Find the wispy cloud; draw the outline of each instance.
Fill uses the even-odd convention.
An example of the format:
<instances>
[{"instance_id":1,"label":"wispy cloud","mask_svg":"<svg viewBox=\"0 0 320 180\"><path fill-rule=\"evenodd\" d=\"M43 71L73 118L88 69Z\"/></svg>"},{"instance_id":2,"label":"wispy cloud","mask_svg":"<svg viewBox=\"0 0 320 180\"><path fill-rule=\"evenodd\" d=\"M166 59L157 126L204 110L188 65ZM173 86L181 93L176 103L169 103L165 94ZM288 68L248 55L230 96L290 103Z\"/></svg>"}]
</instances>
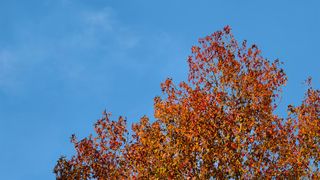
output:
<instances>
[{"instance_id":1,"label":"wispy cloud","mask_svg":"<svg viewBox=\"0 0 320 180\"><path fill-rule=\"evenodd\" d=\"M70 81L86 79L86 76L97 76L93 71L103 63L102 59L109 59L115 54L121 53L125 54L128 48L134 48L139 42L139 37L130 32L130 28L120 23L116 17L113 8L107 7L97 10L88 10L83 8L71 9L74 12L67 14L72 16L65 19L59 19L61 16L59 11L53 11L51 15L43 18L38 22L31 21L27 23L22 23L25 27L21 29L13 29L13 36L18 37L16 42L8 42L7 46L11 49L6 49L0 46L0 90L6 89L10 91L21 88L15 85L22 81L34 81L27 78L21 66L25 66L30 69L42 67L42 69L48 69L47 73L57 73L58 76L65 81Z\"/></svg>"},{"instance_id":2,"label":"wispy cloud","mask_svg":"<svg viewBox=\"0 0 320 180\"><path fill-rule=\"evenodd\" d=\"M106 82L116 78L115 76L122 71L134 72L138 75L146 72L149 66L153 66L156 61L166 64L170 64L174 63L173 58L178 56L171 53L180 47L169 34L162 32L154 32L150 33L140 32L129 25L122 22L117 15L116 10L110 7L106 7L95 9L91 9L84 6L80 6L76 8L70 8L75 5L72 1L68 1L62 4L65 11L59 11L59 7L53 8L49 14L51 16L44 16L36 21L32 20L26 23L22 22L19 26L24 28L14 29L12 36L18 37L16 41L8 45L11 49L0 49L1 55L0 66L0 91L13 92L18 89L26 90L31 87L35 83L58 81L66 86L70 85L76 88L81 85L88 83L92 86L97 86L102 81ZM168 53L165 49L170 50Z\"/></svg>"},{"instance_id":3,"label":"wispy cloud","mask_svg":"<svg viewBox=\"0 0 320 180\"><path fill-rule=\"evenodd\" d=\"M91 29L102 29L105 31L110 31L114 30L114 26L116 22L115 17L113 17L113 15L114 13L112 8L108 7L107 7L102 10L95 12L84 12L83 15L84 21L88 26Z\"/></svg>"}]
</instances>

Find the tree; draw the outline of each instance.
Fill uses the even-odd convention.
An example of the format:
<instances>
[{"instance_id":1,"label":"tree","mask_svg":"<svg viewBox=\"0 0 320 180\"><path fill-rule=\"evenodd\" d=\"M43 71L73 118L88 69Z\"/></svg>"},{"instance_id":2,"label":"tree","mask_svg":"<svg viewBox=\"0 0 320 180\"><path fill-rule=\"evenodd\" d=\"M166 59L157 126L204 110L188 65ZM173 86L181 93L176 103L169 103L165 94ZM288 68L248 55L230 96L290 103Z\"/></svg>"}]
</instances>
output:
<instances>
[{"instance_id":1,"label":"tree","mask_svg":"<svg viewBox=\"0 0 320 180\"><path fill-rule=\"evenodd\" d=\"M188 57L189 71L188 81L176 85L169 77L161 86L164 96L154 98L154 119L151 123L147 116L141 118L140 122L132 125L133 135L129 138L125 119L121 117L115 121L110 120L110 114L105 112L103 117L95 125L95 134L78 141L73 134L72 139L77 153L69 161L66 157L61 157L54 169L57 179L87 179L91 178L102 179L186 179L190 178L201 179L217 178L222 179L249 179L259 177L267 178L298 177L320 178L320 91L309 86L305 98L300 106L288 105L288 116L284 119L274 113L281 91L287 80L286 73L280 68L281 64L277 59L273 62L263 58L260 51L256 45L247 46L246 40L239 45L230 31L231 27L227 26L222 30L198 40L200 45L192 47L192 55Z\"/></svg>"}]
</instances>

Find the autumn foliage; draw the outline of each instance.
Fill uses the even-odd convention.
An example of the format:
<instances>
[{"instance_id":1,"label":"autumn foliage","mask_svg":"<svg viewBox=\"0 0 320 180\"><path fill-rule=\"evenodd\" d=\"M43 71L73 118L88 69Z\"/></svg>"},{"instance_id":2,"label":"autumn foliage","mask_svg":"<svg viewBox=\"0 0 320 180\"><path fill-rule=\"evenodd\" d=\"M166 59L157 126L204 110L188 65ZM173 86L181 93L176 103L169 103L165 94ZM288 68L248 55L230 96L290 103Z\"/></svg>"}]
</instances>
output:
<instances>
[{"instance_id":1,"label":"autumn foliage","mask_svg":"<svg viewBox=\"0 0 320 180\"><path fill-rule=\"evenodd\" d=\"M192 46L192 55L188 57L189 70L188 81L177 84L173 83L172 79L167 79L161 86L164 96L154 98L154 119L150 120L146 117L142 117L140 122L132 125L132 136L129 135L125 119L121 117L115 121L110 120L110 114L106 113L95 125L95 134L78 141L74 135L71 137L77 153L69 160L64 157L60 158L54 169L57 179L189 179L204 179L215 178L219 179L286 178L293 178L306 177L315 179L320 178L320 91L315 89L310 85L301 106L295 106L289 105L287 110L288 114L285 118L280 117L274 113L278 103L281 89L286 83L287 78L278 60L272 62L262 57L261 52L256 45L247 45L246 41L239 44L232 35L230 27L226 26L222 31L218 31L199 40L199 46Z\"/></svg>"}]
</instances>

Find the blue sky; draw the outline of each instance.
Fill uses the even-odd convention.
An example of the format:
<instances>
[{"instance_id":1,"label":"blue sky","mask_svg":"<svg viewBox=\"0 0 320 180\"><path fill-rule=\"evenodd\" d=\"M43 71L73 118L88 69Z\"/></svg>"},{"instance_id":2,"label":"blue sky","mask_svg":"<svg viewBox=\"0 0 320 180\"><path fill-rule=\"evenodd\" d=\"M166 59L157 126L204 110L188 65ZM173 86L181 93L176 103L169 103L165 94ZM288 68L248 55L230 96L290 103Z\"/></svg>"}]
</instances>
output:
<instances>
[{"instance_id":1,"label":"blue sky","mask_svg":"<svg viewBox=\"0 0 320 180\"><path fill-rule=\"evenodd\" d=\"M1 179L55 179L52 169L60 155L69 155L73 153L72 146L68 141L72 132L82 138L92 132L92 125L98 119L105 108L116 116L123 115L128 118L129 123L138 121L139 117L146 115L152 116L154 96L161 95L160 84L166 77L172 77L176 83L187 78L187 66L186 59L190 52L191 46L197 44L197 39L222 28L226 25L231 25L236 38L240 41L246 39L257 44L268 59L278 58L284 62L284 68L289 80L282 97L279 113L284 115L286 105L290 103L298 104L302 99L305 88L303 82L308 76L312 76L315 87L319 88L320 77L319 73L320 65L319 51L320 33L320 2L316 0L300 1L296 0L243 1L235 0L225 1L209 0L205 1L167 0L155 1L141 0L31 0L26 1L8 0L0 0L0 134L1 138L0 165Z\"/></svg>"}]
</instances>

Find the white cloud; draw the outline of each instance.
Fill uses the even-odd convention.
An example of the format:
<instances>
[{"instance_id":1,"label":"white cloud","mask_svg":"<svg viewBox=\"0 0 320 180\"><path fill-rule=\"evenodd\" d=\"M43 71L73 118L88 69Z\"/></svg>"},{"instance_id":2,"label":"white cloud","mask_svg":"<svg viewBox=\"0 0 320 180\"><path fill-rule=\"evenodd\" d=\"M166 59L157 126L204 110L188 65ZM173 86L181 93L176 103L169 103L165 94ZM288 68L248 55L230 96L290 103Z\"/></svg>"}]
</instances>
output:
<instances>
[{"instance_id":1,"label":"white cloud","mask_svg":"<svg viewBox=\"0 0 320 180\"><path fill-rule=\"evenodd\" d=\"M42 67L51 71L46 73L57 73L60 78L66 81L72 81L83 78L89 70L88 69L100 66L99 61L93 58L99 56L103 59L110 57L114 53L121 53L125 54L125 48L134 48L138 43L138 38L132 33L128 33L130 28L122 24L118 21L113 8L107 7L97 10L89 10L83 6L71 8L69 12L54 10L50 12L50 16L43 16L38 22L30 21L26 23L16 20L17 27L24 27L11 31L16 40L5 45L11 48L9 49L0 48L0 90L9 92L19 88L14 85L29 80L24 73L26 66L32 74L32 69ZM99 50L103 54L95 55ZM65 16L65 19L60 18Z\"/></svg>"},{"instance_id":2,"label":"white cloud","mask_svg":"<svg viewBox=\"0 0 320 180\"><path fill-rule=\"evenodd\" d=\"M94 82L104 81L108 78L112 78L120 71L126 71L135 72L140 74L154 64L156 59L165 59L161 62L166 64L170 62L172 53L179 46L168 34L154 31L151 35L139 32L119 20L115 10L109 7L102 8L93 10L82 6L71 8L69 12L61 11L56 9L50 12L50 16L41 17L37 22L30 21L21 28L15 30L12 36L19 37L15 42L10 42L9 46L10 50L0 49L0 91L5 91L10 92L15 89L26 89L30 88L32 83L39 83L34 78L49 78L54 78L58 81L63 81L64 85L76 86L94 80ZM64 10L68 11L68 7Z\"/></svg>"},{"instance_id":3,"label":"white cloud","mask_svg":"<svg viewBox=\"0 0 320 180\"><path fill-rule=\"evenodd\" d=\"M110 42L112 42L112 46L116 47L117 45L122 48L120 50L128 49L136 47L140 41L140 37L134 33L131 28L121 23L117 18L115 11L111 7L106 7L102 9L97 11L84 11L82 14L83 22L84 26L81 33L78 34L78 37L86 38L88 39L81 39L84 41L88 40L90 43L90 39L94 39L98 43L103 43L101 44L96 44L97 46L102 47L106 45L110 45ZM102 41L106 36L108 42Z\"/></svg>"},{"instance_id":4,"label":"white cloud","mask_svg":"<svg viewBox=\"0 0 320 180\"><path fill-rule=\"evenodd\" d=\"M85 12L83 13L84 21L88 26L86 27L93 28L101 28L105 31L112 31L115 21L113 15L114 13L112 8L107 7L102 10L94 12Z\"/></svg>"}]
</instances>

